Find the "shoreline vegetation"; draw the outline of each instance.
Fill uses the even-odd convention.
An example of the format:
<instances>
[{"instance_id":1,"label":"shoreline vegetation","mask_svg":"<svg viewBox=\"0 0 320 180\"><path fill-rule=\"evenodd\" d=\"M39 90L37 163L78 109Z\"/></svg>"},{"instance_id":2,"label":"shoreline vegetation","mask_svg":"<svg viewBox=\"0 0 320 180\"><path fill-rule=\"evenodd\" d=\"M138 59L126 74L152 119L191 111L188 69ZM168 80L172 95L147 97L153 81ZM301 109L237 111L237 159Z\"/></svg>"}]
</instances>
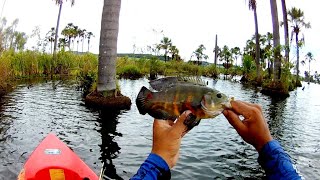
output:
<instances>
[{"instance_id":1,"label":"shoreline vegetation","mask_svg":"<svg viewBox=\"0 0 320 180\"><path fill-rule=\"evenodd\" d=\"M200 65L194 62L185 62L181 60L170 60L166 61L160 60L155 56L149 56L136 58L126 56L117 58L116 70L117 74L117 78L136 79L144 77L153 79L159 75L164 76L203 76L213 78L222 77L225 79L231 79L236 76L241 76L241 83L249 84L262 87L262 93L269 95L288 96L289 92L296 88L295 76L290 73L289 67L282 69L283 77L280 82L276 83L269 78L268 69L261 70L262 79L260 85L256 80L256 76L255 65L252 59L247 60L245 55L241 66L229 66L209 64L210 65ZM2 52L0 59L0 67L1 71L0 78L0 96L2 96L7 92L11 91L14 87L14 81L18 79L30 79L38 77L43 77L50 78L68 75L77 77L79 83L79 87L83 92L84 96L96 90L98 63L98 55L87 53L79 54L71 52L59 51L57 54L57 60L54 62L52 54L43 53L36 51L25 51L15 52L10 50ZM117 84L118 90L120 88Z\"/></svg>"}]
</instances>

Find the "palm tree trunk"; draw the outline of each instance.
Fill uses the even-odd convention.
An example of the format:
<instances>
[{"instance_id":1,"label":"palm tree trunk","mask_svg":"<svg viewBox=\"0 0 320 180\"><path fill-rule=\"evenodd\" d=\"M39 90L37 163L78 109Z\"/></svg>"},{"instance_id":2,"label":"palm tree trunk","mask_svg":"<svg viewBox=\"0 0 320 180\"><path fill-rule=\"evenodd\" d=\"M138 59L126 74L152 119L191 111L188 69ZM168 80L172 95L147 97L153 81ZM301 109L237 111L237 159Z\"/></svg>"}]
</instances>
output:
<instances>
[{"instance_id":1,"label":"palm tree trunk","mask_svg":"<svg viewBox=\"0 0 320 180\"><path fill-rule=\"evenodd\" d=\"M68 45L69 51L71 51L71 36L69 36L69 40Z\"/></svg>"},{"instance_id":2,"label":"palm tree trunk","mask_svg":"<svg viewBox=\"0 0 320 180\"><path fill-rule=\"evenodd\" d=\"M261 80L260 69L260 47L259 38L258 23L256 8L252 9L254 10L254 14L255 28L255 34L256 46L255 51L256 49L256 55L255 59L257 68L257 80L259 81Z\"/></svg>"},{"instance_id":3,"label":"palm tree trunk","mask_svg":"<svg viewBox=\"0 0 320 180\"><path fill-rule=\"evenodd\" d=\"M278 14L276 0L270 0L271 11L273 28L273 36L274 52L274 80L279 81L280 79L281 74L281 70L280 51L280 42L279 27Z\"/></svg>"},{"instance_id":4,"label":"palm tree trunk","mask_svg":"<svg viewBox=\"0 0 320 180\"><path fill-rule=\"evenodd\" d=\"M216 33L215 46L215 56L214 60L215 68L217 66L217 62L218 52L218 44L217 46L218 37Z\"/></svg>"},{"instance_id":5,"label":"palm tree trunk","mask_svg":"<svg viewBox=\"0 0 320 180\"><path fill-rule=\"evenodd\" d=\"M82 42L82 51L83 53L84 45L84 39Z\"/></svg>"},{"instance_id":6,"label":"palm tree trunk","mask_svg":"<svg viewBox=\"0 0 320 180\"><path fill-rule=\"evenodd\" d=\"M300 84L299 81L299 49L298 34L300 33L296 32L296 51L297 55L296 68L296 85L298 86Z\"/></svg>"},{"instance_id":7,"label":"palm tree trunk","mask_svg":"<svg viewBox=\"0 0 320 180\"><path fill-rule=\"evenodd\" d=\"M54 60L56 60L56 53L57 47L58 37L58 33L60 21L61 12L62 8L63 2L64 1L60 0L59 6L59 10L57 22L55 35L54 46L53 55L54 53Z\"/></svg>"},{"instance_id":8,"label":"palm tree trunk","mask_svg":"<svg viewBox=\"0 0 320 180\"><path fill-rule=\"evenodd\" d=\"M88 39L88 51L89 53L90 45L90 39Z\"/></svg>"},{"instance_id":9,"label":"palm tree trunk","mask_svg":"<svg viewBox=\"0 0 320 180\"><path fill-rule=\"evenodd\" d=\"M308 84L310 84L311 75L310 72L311 74L310 67L311 60L309 60L309 79L308 77L309 81L308 79Z\"/></svg>"},{"instance_id":10,"label":"palm tree trunk","mask_svg":"<svg viewBox=\"0 0 320 180\"><path fill-rule=\"evenodd\" d=\"M97 92L102 92L105 96L114 94L110 92L115 92L116 88L116 67L117 49L117 45L119 26L119 17L121 5L121 0L104 0L104 4L103 8L101 24L100 40L99 55L98 78Z\"/></svg>"},{"instance_id":11,"label":"palm tree trunk","mask_svg":"<svg viewBox=\"0 0 320 180\"><path fill-rule=\"evenodd\" d=\"M289 41L288 24L287 13L286 4L285 0L281 0L282 4L283 21L284 25L284 29L285 43L285 59L288 64L289 61L289 51L290 53Z\"/></svg>"}]
</instances>

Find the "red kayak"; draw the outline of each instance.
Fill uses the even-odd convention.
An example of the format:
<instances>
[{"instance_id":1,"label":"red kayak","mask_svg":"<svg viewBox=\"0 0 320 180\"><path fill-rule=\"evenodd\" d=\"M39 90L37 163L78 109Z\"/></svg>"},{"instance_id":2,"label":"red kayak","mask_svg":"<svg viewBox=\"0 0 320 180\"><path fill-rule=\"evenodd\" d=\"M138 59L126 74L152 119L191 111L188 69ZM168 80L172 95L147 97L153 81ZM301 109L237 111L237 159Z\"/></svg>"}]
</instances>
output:
<instances>
[{"instance_id":1,"label":"red kayak","mask_svg":"<svg viewBox=\"0 0 320 180\"><path fill-rule=\"evenodd\" d=\"M54 134L50 133L38 146L30 156L26 162L18 177L18 180L97 180L99 179L97 175L65 144L60 140Z\"/></svg>"}]
</instances>

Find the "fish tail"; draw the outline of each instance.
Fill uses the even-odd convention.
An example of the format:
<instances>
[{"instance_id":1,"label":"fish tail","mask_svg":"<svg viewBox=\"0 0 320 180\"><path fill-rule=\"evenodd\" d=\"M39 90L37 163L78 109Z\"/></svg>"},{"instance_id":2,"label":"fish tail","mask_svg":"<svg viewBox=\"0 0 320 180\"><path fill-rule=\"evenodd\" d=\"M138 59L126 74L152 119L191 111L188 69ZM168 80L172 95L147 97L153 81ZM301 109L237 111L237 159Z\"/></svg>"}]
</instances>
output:
<instances>
[{"instance_id":1,"label":"fish tail","mask_svg":"<svg viewBox=\"0 0 320 180\"><path fill-rule=\"evenodd\" d=\"M152 92L144 86L143 86L138 94L137 98L136 99L136 104L140 114L145 115L147 113L146 110L146 104L148 101L148 96L153 94L152 93Z\"/></svg>"}]
</instances>

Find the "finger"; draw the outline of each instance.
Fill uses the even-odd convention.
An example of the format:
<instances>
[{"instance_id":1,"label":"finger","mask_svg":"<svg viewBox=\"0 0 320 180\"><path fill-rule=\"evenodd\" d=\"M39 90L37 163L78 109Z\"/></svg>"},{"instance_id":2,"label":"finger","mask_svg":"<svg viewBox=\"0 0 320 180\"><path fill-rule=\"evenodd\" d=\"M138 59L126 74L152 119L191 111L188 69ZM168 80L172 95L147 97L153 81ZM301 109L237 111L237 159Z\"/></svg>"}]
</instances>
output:
<instances>
[{"instance_id":1,"label":"finger","mask_svg":"<svg viewBox=\"0 0 320 180\"><path fill-rule=\"evenodd\" d=\"M178 133L179 134L183 135L186 131L187 130L187 126L184 123L184 122L189 115L192 115L191 111L187 110L189 111L186 111L180 115L180 116L176 122L172 127L172 130Z\"/></svg>"},{"instance_id":2,"label":"finger","mask_svg":"<svg viewBox=\"0 0 320 180\"><path fill-rule=\"evenodd\" d=\"M240 135L246 132L247 131L247 127L245 126L241 120L238 115L231 110L224 110L223 113L224 115L232 126L233 126Z\"/></svg>"},{"instance_id":3,"label":"finger","mask_svg":"<svg viewBox=\"0 0 320 180\"><path fill-rule=\"evenodd\" d=\"M162 120L158 119L155 119L153 125L153 127L160 127L173 126L169 124L171 123L169 122L173 122L171 121L164 120L160 119Z\"/></svg>"},{"instance_id":4,"label":"finger","mask_svg":"<svg viewBox=\"0 0 320 180\"><path fill-rule=\"evenodd\" d=\"M243 101L241 102L249 106L256 108L262 112L262 108L261 105L252 103L248 103L248 102Z\"/></svg>"},{"instance_id":5,"label":"finger","mask_svg":"<svg viewBox=\"0 0 320 180\"><path fill-rule=\"evenodd\" d=\"M231 101L232 110L237 114L239 115L243 115L245 118L249 118L250 116L250 114L255 108L246 104L241 101Z\"/></svg>"}]
</instances>

